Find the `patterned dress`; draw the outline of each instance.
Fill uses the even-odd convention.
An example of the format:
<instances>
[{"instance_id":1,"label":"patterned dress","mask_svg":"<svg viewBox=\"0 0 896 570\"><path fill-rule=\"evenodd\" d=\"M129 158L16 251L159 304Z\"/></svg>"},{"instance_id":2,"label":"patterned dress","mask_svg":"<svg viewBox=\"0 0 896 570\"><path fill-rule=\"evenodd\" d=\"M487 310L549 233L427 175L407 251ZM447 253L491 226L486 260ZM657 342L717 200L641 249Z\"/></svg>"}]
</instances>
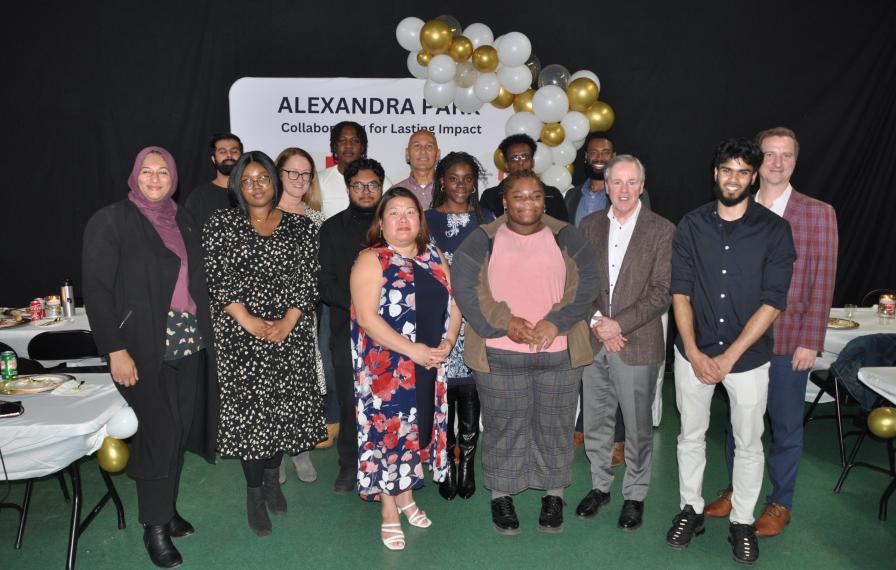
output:
<instances>
[{"instance_id":1,"label":"patterned dress","mask_svg":"<svg viewBox=\"0 0 896 570\"><path fill-rule=\"evenodd\" d=\"M454 252L471 233L479 227L475 214L469 213L459 214L439 212L433 208L424 212L432 241L443 253L450 267ZM448 386L475 385L470 369L464 364L464 337L465 321L462 326L456 343L445 365ZM487 209L482 210L483 223L489 223L495 219L494 215Z\"/></svg>"},{"instance_id":2,"label":"patterned dress","mask_svg":"<svg viewBox=\"0 0 896 570\"><path fill-rule=\"evenodd\" d=\"M359 455L359 491L363 499L371 499L380 493L395 495L410 489L423 479L423 464L429 464L435 481L443 481L447 467L446 434L447 414L446 383L443 366L434 371L425 371L406 356L386 349L367 336L358 324L353 306L351 312L352 355L354 367ZM383 285L378 314L397 331L411 341L436 346L446 333L451 300L445 273L435 246L429 245L424 253L412 259L403 257L389 248L373 248L382 266Z\"/></svg>"},{"instance_id":3,"label":"patterned dress","mask_svg":"<svg viewBox=\"0 0 896 570\"><path fill-rule=\"evenodd\" d=\"M206 273L211 300L220 393L220 421L217 448L221 454L247 459L268 458L281 451L293 455L308 449L326 437L315 359L316 333L312 316L318 297L318 229L307 217L283 213L281 222L270 236L262 236L256 232L245 213L239 209L218 210L203 227ZM302 309L303 315L284 341L279 344L255 337L242 328L223 308L232 303L242 303L250 314L266 319L281 319L290 307Z\"/></svg>"}]
</instances>

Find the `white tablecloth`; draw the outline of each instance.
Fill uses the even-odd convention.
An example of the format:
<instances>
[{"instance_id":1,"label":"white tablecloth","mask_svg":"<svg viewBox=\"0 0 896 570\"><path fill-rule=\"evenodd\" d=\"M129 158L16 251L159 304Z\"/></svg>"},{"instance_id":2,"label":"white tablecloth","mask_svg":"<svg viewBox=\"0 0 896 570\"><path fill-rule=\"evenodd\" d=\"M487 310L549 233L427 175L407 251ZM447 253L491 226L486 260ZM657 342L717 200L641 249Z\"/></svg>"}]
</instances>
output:
<instances>
[{"instance_id":1,"label":"white tablecloth","mask_svg":"<svg viewBox=\"0 0 896 570\"><path fill-rule=\"evenodd\" d=\"M41 326L37 323L27 323L12 328L0 329L0 342L10 346L20 357L29 358L28 345L32 338L43 332L54 331L90 331L89 321L83 307L77 309L75 316L65 319L62 323L45 326ZM70 366L89 366L104 365L104 360L94 358L73 362L69 362ZM45 366L52 367L64 361L42 361L40 363Z\"/></svg>"},{"instance_id":2,"label":"white tablecloth","mask_svg":"<svg viewBox=\"0 0 896 570\"><path fill-rule=\"evenodd\" d=\"M0 418L0 446L9 479L18 480L39 477L57 472L83 456L93 453L100 447L106 434L106 424L116 411L127 405L116 389L109 374L75 374L76 378L98 387L81 396L59 396L48 393L24 395L0 395L0 399L8 401L21 401L25 411L22 415L11 418Z\"/></svg>"},{"instance_id":3,"label":"white tablecloth","mask_svg":"<svg viewBox=\"0 0 896 570\"><path fill-rule=\"evenodd\" d=\"M859 370L858 379L874 391L891 402L896 403L896 367L864 367Z\"/></svg>"}]
</instances>

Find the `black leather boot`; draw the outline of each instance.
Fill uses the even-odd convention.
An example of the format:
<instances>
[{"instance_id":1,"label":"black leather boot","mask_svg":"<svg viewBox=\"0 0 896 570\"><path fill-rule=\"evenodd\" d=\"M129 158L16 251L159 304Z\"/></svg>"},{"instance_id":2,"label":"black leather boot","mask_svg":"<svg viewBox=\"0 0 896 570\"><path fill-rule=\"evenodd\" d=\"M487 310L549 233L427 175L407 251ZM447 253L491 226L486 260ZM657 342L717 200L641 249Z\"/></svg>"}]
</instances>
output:
<instances>
[{"instance_id":1,"label":"black leather boot","mask_svg":"<svg viewBox=\"0 0 896 570\"><path fill-rule=\"evenodd\" d=\"M262 493L262 487L247 487L247 514L249 527L257 536L269 536L272 532L272 525L265 504L265 500Z\"/></svg>"},{"instance_id":2,"label":"black leather boot","mask_svg":"<svg viewBox=\"0 0 896 570\"><path fill-rule=\"evenodd\" d=\"M158 567L165 568L173 568L181 565L183 561L181 555L174 545L168 532L167 525L144 525L144 544L152 562Z\"/></svg>"},{"instance_id":3,"label":"black leather boot","mask_svg":"<svg viewBox=\"0 0 896 570\"><path fill-rule=\"evenodd\" d=\"M439 484L439 494L446 500L453 500L457 494L457 466L455 462L454 450L456 445L455 426L455 416L458 390L455 386L454 388L449 388L447 393L448 405L447 436L448 469L445 480Z\"/></svg>"},{"instance_id":4,"label":"black leather boot","mask_svg":"<svg viewBox=\"0 0 896 570\"><path fill-rule=\"evenodd\" d=\"M474 472L474 466L477 442L479 433L480 403L477 392L473 390L459 391L457 402L459 431L458 429L458 437L461 454L460 464L458 469L457 494L466 500L475 493L476 488Z\"/></svg>"},{"instance_id":5,"label":"black leather boot","mask_svg":"<svg viewBox=\"0 0 896 570\"><path fill-rule=\"evenodd\" d=\"M268 510L271 514L278 515L282 515L287 513L287 503L279 482L279 468L265 469L263 473L263 483L261 491Z\"/></svg>"}]
</instances>

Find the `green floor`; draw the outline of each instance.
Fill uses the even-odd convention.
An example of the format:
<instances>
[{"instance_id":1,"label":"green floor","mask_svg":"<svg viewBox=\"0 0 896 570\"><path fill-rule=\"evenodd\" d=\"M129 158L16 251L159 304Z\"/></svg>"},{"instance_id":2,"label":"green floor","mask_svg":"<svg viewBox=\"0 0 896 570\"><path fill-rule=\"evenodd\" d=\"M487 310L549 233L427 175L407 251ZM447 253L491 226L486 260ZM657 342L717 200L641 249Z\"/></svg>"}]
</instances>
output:
<instances>
[{"instance_id":1,"label":"green floor","mask_svg":"<svg viewBox=\"0 0 896 570\"><path fill-rule=\"evenodd\" d=\"M258 539L246 525L244 480L237 460L221 460L214 467L190 455L182 478L179 511L199 529L194 536L176 541L188 568L395 568L410 564L427 568L591 568L605 566L628 568L706 568L735 567L727 541L727 520L709 519L706 534L696 538L688 550L677 552L665 546L664 536L679 506L675 452L678 424L671 378L666 378L664 423L655 433L654 471L642 529L624 534L614 526L622 500L618 494L621 477L616 477L611 504L592 521L578 521L573 508L589 488L589 468L583 450L577 448L572 485L567 489L566 526L560 535L545 535L535 530L540 504L538 491L527 492L515 499L523 533L513 538L495 534L490 522L488 493L481 489L471 500L443 501L430 482L415 498L435 522L428 531L405 526L408 547L402 552L389 552L379 543L379 506L363 503L354 496L336 496L331 490L336 471L336 451L331 449L312 453L320 478L313 484L301 484L292 472L285 488L290 511L286 517L274 517L274 534ZM866 469L855 469L841 494L831 492L839 472L833 421L820 421L808 427L793 520L781 536L760 541L760 565L770 568L896 568L896 499L892 500L891 522L877 520L878 499L890 478ZM0 568L56 568L63 567L69 510L54 479L37 482L22 550L13 550L17 514L11 510L0 510ZM152 568L142 545L142 530L137 522L135 488L132 480L120 475L113 478L125 504L128 529L117 531L114 510L108 505L80 539L77 566L90 569ZM707 446L709 458L704 495L710 501L724 484L721 436L724 410L717 394ZM92 459L81 464L85 499L92 505L102 492L102 482ZM869 440L859 458L879 463L885 460L884 445ZM20 500L24 485L13 484L8 499ZM0 498L6 493L6 485L1 485Z\"/></svg>"}]
</instances>

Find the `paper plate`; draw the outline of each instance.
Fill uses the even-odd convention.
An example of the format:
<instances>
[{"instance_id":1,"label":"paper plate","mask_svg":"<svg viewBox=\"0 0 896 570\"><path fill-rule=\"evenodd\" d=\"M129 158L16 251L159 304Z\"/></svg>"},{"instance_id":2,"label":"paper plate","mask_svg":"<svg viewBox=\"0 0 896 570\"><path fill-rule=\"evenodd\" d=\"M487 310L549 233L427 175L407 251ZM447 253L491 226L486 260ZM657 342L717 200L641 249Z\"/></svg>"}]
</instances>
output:
<instances>
[{"instance_id":1,"label":"paper plate","mask_svg":"<svg viewBox=\"0 0 896 570\"><path fill-rule=\"evenodd\" d=\"M7 394L30 394L51 391L63 383L76 378L68 374L54 373L46 373L44 374L20 375L0 384L0 392Z\"/></svg>"},{"instance_id":2,"label":"paper plate","mask_svg":"<svg viewBox=\"0 0 896 570\"><path fill-rule=\"evenodd\" d=\"M828 320L827 328L832 329L839 330L848 329L854 329L859 327L859 323L855 321L847 319L830 317Z\"/></svg>"}]
</instances>

